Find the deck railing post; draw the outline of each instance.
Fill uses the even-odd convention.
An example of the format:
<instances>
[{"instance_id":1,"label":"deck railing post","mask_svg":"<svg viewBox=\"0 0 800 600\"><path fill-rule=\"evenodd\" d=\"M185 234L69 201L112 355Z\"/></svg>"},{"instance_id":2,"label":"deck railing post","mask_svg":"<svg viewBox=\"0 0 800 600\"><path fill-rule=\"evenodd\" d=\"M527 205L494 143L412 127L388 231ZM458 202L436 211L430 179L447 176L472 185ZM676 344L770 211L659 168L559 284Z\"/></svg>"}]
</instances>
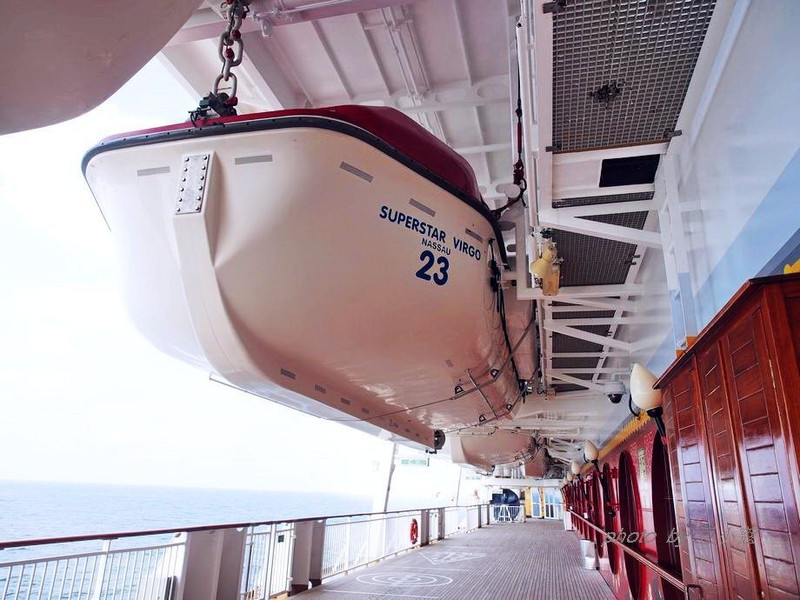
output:
<instances>
[{"instance_id":1,"label":"deck railing post","mask_svg":"<svg viewBox=\"0 0 800 600\"><path fill-rule=\"evenodd\" d=\"M111 546L111 540L103 540L102 553L96 560L96 565L92 577L92 587L90 596L91 600L100 600L102 594L105 577Z\"/></svg>"},{"instance_id":2,"label":"deck railing post","mask_svg":"<svg viewBox=\"0 0 800 600\"><path fill-rule=\"evenodd\" d=\"M292 580L291 594L297 594L307 590L313 578L320 579L322 556L322 548L324 544L324 524L320 521L303 521L296 524L292 562L291 576ZM312 576L315 551L318 558L316 566L316 574Z\"/></svg>"},{"instance_id":3,"label":"deck railing post","mask_svg":"<svg viewBox=\"0 0 800 600\"><path fill-rule=\"evenodd\" d=\"M313 521L311 548L308 581L313 588L322 584L322 575L326 528L326 520Z\"/></svg>"},{"instance_id":4,"label":"deck railing post","mask_svg":"<svg viewBox=\"0 0 800 600\"><path fill-rule=\"evenodd\" d=\"M222 541L218 582L218 597L235 598L239 593L243 571L243 563L245 552L247 529L226 529L222 531Z\"/></svg>"},{"instance_id":5,"label":"deck railing post","mask_svg":"<svg viewBox=\"0 0 800 600\"><path fill-rule=\"evenodd\" d=\"M429 532L430 528L430 509L422 509L421 514L419 526L419 536L420 546L425 546L429 545L429 540L430 536Z\"/></svg>"},{"instance_id":6,"label":"deck railing post","mask_svg":"<svg viewBox=\"0 0 800 600\"><path fill-rule=\"evenodd\" d=\"M437 540L441 540L445 539L446 535L446 512L445 508L438 508L438 523Z\"/></svg>"},{"instance_id":7,"label":"deck railing post","mask_svg":"<svg viewBox=\"0 0 800 600\"><path fill-rule=\"evenodd\" d=\"M218 597L235 598L239 596L245 551L246 529L226 529L220 530L189 532L187 537L185 559L185 580L182 585L183 597L192 600L214 600Z\"/></svg>"}]
</instances>

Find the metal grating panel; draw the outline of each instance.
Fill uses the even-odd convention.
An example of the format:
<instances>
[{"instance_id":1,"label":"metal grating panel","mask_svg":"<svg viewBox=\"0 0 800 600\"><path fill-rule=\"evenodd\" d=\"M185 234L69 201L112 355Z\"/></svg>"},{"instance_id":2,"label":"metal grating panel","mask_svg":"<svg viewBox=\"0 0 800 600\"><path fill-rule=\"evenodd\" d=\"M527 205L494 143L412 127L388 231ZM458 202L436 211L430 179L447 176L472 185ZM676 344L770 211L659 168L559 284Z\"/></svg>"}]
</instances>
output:
<instances>
[{"instance_id":1,"label":"metal grating panel","mask_svg":"<svg viewBox=\"0 0 800 600\"><path fill-rule=\"evenodd\" d=\"M591 310L586 311L570 312L552 312L551 315L554 320L563 319L581 319L604 318L613 318L616 312L612 310L603 311Z\"/></svg>"},{"instance_id":2,"label":"metal grating panel","mask_svg":"<svg viewBox=\"0 0 800 600\"><path fill-rule=\"evenodd\" d=\"M594 196L554 200L552 204L554 208L562 208L583 206L618 203L636 201L653 200L654 192L642 192L638 193L625 194L602 196Z\"/></svg>"},{"instance_id":3,"label":"metal grating panel","mask_svg":"<svg viewBox=\"0 0 800 600\"><path fill-rule=\"evenodd\" d=\"M553 353L572 352L601 352L603 347L599 344L553 332L552 345ZM607 325L593 325L587 326L574 327L576 329L602 336L606 336L611 328Z\"/></svg>"},{"instance_id":4,"label":"metal grating panel","mask_svg":"<svg viewBox=\"0 0 800 600\"><path fill-rule=\"evenodd\" d=\"M552 236L557 246L558 255L564 259L561 269L561 287L574 286L623 284L626 280L636 249L636 245L593 236L556 230ZM642 212L584 217L590 220L627 227L642 229L649 213Z\"/></svg>"},{"instance_id":5,"label":"metal grating panel","mask_svg":"<svg viewBox=\"0 0 800 600\"><path fill-rule=\"evenodd\" d=\"M552 359L552 368L559 369L591 368L593 369L597 367L599 359L595 358L577 357L579 358L556 358Z\"/></svg>"},{"instance_id":6,"label":"metal grating panel","mask_svg":"<svg viewBox=\"0 0 800 600\"><path fill-rule=\"evenodd\" d=\"M673 131L713 12L715 0L581 0L570 0L563 11L553 15L553 143L556 150L562 152L667 140ZM622 92L607 104L600 103L592 93L615 82Z\"/></svg>"}]
</instances>

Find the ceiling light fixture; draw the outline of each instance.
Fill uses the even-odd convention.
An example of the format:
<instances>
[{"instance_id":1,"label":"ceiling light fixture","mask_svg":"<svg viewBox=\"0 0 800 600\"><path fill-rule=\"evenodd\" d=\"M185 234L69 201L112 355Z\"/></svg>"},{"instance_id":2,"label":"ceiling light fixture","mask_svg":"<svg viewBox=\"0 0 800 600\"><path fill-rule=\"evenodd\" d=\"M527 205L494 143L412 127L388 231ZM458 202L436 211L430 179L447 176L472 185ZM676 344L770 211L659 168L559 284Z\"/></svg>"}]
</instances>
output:
<instances>
[{"instance_id":1,"label":"ceiling light fixture","mask_svg":"<svg viewBox=\"0 0 800 600\"><path fill-rule=\"evenodd\" d=\"M632 368L630 380L630 393L633 403L655 420L659 433L662 437L666 437L666 432L663 420L663 409L662 405L663 401L661 391L653 388L656 378L654 374L640 364L636 362Z\"/></svg>"},{"instance_id":2,"label":"ceiling light fixture","mask_svg":"<svg viewBox=\"0 0 800 600\"><path fill-rule=\"evenodd\" d=\"M594 465L595 469L599 470L598 463L599 451L595 444L591 440L586 440L584 447L584 458L585 462L590 462Z\"/></svg>"}]
</instances>

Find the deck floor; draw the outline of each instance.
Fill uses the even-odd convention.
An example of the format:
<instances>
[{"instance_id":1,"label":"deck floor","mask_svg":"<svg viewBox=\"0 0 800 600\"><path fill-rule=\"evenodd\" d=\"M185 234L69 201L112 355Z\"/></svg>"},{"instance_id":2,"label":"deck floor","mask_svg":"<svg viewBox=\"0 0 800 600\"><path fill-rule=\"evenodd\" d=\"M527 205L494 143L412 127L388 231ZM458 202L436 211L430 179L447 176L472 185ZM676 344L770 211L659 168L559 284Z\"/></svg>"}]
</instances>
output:
<instances>
[{"instance_id":1,"label":"deck floor","mask_svg":"<svg viewBox=\"0 0 800 600\"><path fill-rule=\"evenodd\" d=\"M565 532L561 522L535 520L520 524L495 524L470 533L458 535L331 581L300 595L305 600L367 600L371 599L478 600L579 600L613 599L613 595L598 571L590 571L582 569L578 539L574 532Z\"/></svg>"}]
</instances>

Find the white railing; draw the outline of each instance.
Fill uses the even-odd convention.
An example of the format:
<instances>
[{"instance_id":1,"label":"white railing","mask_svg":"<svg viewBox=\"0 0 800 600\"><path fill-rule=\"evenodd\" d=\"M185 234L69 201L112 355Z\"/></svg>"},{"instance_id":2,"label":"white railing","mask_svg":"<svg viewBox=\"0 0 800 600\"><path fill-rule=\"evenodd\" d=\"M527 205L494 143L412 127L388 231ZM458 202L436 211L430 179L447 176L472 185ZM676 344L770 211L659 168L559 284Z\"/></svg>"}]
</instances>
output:
<instances>
[{"instance_id":1,"label":"white railing","mask_svg":"<svg viewBox=\"0 0 800 600\"><path fill-rule=\"evenodd\" d=\"M440 510L437 509L433 510L428 510L428 542L434 541L438 539L439 535L440 514Z\"/></svg>"},{"instance_id":2,"label":"white railing","mask_svg":"<svg viewBox=\"0 0 800 600\"><path fill-rule=\"evenodd\" d=\"M291 573L294 532L294 523L267 524L247 528L240 592L240 597L244 600L265 600L274 595L289 591L291 583Z\"/></svg>"},{"instance_id":3,"label":"white railing","mask_svg":"<svg viewBox=\"0 0 800 600\"><path fill-rule=\"evenodd\" d=\"M341 520L326 522L322 569L322 578L328 577L348 571L412 548L420 543L419 532L416 541L412 541L411 536L412 521L416 520L418 533L422 518L422 511L417 510L398 513L351 517Z\"/></svg>"},{"instance_id":4,"label":"white railing","mask_svg":"<svg viewBox=\"0 0 800 600\"><path fill-rule=\"evenodd\" d=\"M180 535L166 542L147 546L112 548L111 540L104 541L102 550L49 557L44 559L0 563L0 600L163 600L172 600L178 578L181 574L186 537Z\"/></svg>"},{"instance_id":5,"label":"white railing","mask_svg":"<svg viewBox=\"0 0 800 600\"><path fill-rule=\"evenodd\" d=\"M301 591L330 577L352 570L451 535L472 530L486 524L492 509L481 505L316 518L282 522L231 524L142 532L132 532L54 539L0 542L0 600L192 600L199 594L207 598L224 597L241 600L266 600L280 594ZM218 587L208 592L209 581Z\"/></svg>"}]
</instances>

